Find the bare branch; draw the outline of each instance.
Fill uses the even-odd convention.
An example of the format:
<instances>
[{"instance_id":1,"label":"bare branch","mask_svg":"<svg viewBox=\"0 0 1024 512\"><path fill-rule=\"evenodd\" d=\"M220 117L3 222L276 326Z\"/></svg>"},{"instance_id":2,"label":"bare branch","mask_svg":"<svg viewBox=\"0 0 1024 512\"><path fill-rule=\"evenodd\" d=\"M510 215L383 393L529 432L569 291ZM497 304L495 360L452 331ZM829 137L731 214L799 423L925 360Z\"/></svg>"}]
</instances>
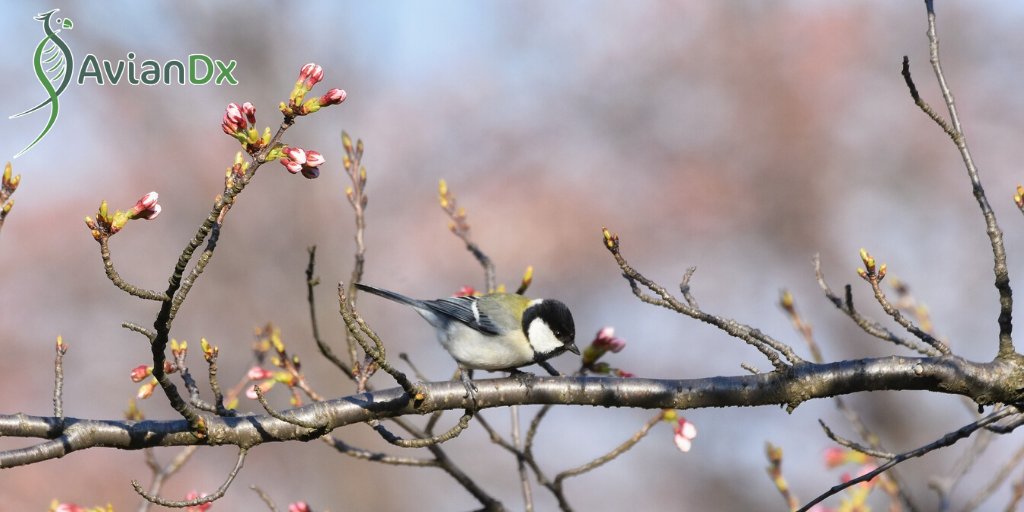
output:
<instances>
[{"instance_id":1,"label":"bare branch","mask_svg":"<svg viewBox=\"0 0 1024 512\"><path fill-rule=\"evenodd\" d=\"M1000 311L998 318L999 332L999 357L1008 357L1014 353L1012 337L1012 290L1010 285L1002 230L998 225L995 213L990 206L980 180L979 174L967 144L953 97L943 72L939 52L939 41L936 29L936 18L933 0L926 0L930 62L949 114L950 123L944 123L934 112L930 113L923 107L924 103L917 94L910 75L908 58L904 57L903 75L915 101L950 137L956 146L962 158L972 186L972 191L984 218L993 254L995 283L999 295Z\"/></svg>"},{"instance_id":2,"label":"bare branch","mask_svg":"<svg viewBox=\"0 0 1024 512\"><path fill-rule=\"evenodd\" d=\"M55 381L54 386L53 404L54 416L59 419L63 419L63 406L62 395L64 375L63 372L63 357L69 348L63 341L61 336L58 335L55 348L56 353L54 364Z\"/></svg>"},{"instance_id":3,"label":"bare branch","mask_svg":"<svg viewBox=\"0 0 1024 512\"><path fill-rule=\"evenodd\" d=\"M835 486L804 505L798 512L804 512L825 499L843 490L859 483L869 481L894 466L908 459L919 457L937 449L952 445L964 438L968 437L976 431L1017 411L1015 407L1007 407L986 417L947 434L938 440L913 450L899 454L880 465L875 469Z\"/></svg>"},{"instance_id":4,"label":"bare branch","mask_svg":"<svg viewBox=\"0 0 1024 512\"><path fill-rule=\"evenodd\" d=\"M277 512L277 509L272 499L259 487L255 485L251 485L250 489L254 491L267 506L272 512Z\"/></svg>"},{"instance_id":5,"label":"bare branch","mask_svg":"<svg viewBox=\"0 0 1024 512\"><path fill-rule=\"evenodd\" d=\"M604 228L603 232L605 245L616 261L636 296L642 301L661 306L712 325L732 336L742 340L759 350L773 365L778 370L784 370L789 366L778 357L780 353L792 364L802 363L803 359L796 355L791 347L763 333L757 329L733 320L707 313L697 308L681 303L664 288L646 277L629 265L621 254L618 237ZM640 290L636 283L639 283L661 298L660 300L647 295Z\"/></svg>"},{"instance_id":6,"label":"bare branch","mask_svg":"<svg viewBox=\"0 0 1024 512\"><path fill-rule=\"evenodd\" d=\"M225 481L214 493L191 500L185 500L179 501L167 500L158 496L152 495L143 490L138 481L133 480L132 485L136 492L146 500L162 506L176 508L193 507L212 502L222 497L226 492L244 464L245 458L248 452L247 448L242 448L239 452L238 458L235 466L229 474Z\"/></svg>"},{"instance_id":7,"label":"bare branch","mask_svg":"<svg viewBox=\"0 0 1024 512\"><path fill-rule=\"evenodd\" d=\"M903 346L922 354L930 356L936 356L941 355L938 351L929 346L919 344L911 340L907 340L893 333L881 324L860 314L854 306L852 296L852 289L850 285L845 286L845 299L841 298L834 293L825 280L821 267L820 258L816 253L813 260L815 272L819 285L829 300L841 311L853 320L855 324L871 336Z\"/></svg>"}]
</instances>

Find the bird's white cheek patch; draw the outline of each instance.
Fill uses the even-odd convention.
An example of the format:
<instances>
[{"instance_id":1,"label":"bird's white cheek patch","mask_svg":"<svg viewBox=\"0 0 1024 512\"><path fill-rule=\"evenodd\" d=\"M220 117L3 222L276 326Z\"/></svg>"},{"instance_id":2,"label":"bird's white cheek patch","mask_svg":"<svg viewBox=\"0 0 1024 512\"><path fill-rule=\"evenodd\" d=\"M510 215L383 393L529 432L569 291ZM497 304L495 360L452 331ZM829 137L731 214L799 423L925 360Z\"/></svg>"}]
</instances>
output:
<instances>
[{"instance_id":1,"label":"bird's white cheek patch","mask_svg":"<svg viewBox=\"0 0 1024 512\"><path fill-rule=\"evenodd\" d=\"M563 343L557 339L552 331L546 323L539 319L534 319L530 324L528 330L529 341L536 352L542 354L547 354L563 347Z\"/></svg>"}]
</instances>

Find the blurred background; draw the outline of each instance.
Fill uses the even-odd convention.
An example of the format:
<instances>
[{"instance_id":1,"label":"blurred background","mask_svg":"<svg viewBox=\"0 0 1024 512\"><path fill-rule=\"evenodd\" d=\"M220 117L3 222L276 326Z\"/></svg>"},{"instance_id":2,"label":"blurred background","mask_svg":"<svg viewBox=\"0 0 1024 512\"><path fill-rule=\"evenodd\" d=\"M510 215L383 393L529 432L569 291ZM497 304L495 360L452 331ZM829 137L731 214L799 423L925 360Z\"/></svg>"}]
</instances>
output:
<instances>
[{"instance_id":1,"label":"blurred background","mask_svg":"<svg viewBox=\"0 0 1024 512\"><path fill-rule=\"evenodd\" d=\"M907 54L923 95L938 111L941 103L928 63L922 2L858 2L337 2L111 2L100 8L62 1L8 4L0 23L6 58L0 61L0 153L9 158L40 133L46 113L6 120L46 98L32 71L32 53L43 32L33 15L59 6L75 27L62 33L80 65L83 59L185 60L191 52L236 62L237 86L71 85L60 98L60 118L45 139L13 164L23 178L0 240L0 412L51 415L53 342L58 334L71 346L65 360L65 414L79 418L120 418L139 386L128 379L130 368L148 361L148 343L119 326L124 320L150 326L157 305L131 298L110 285L83 219L104 199L124 210L150 189L159 191L163 212L155 222L133 222L111 243L120 275L145 288L162 289L181 249L205 216L239 145L218 127L226 103L253 101L260 126L279 124L276 104L287 97L302 63L321 63L327 76L316 92L339 86L350 94L346 102L299 121L285 140L324 153L327 162L318 181L290 175L275 163L264 167L230 213L215 256L174 323L173 337L191 342L194 373L203 374L198 339L219 345L221 382L232 383L251 366L252 328L273 320L320 394L344 397L353 387L319 356L311 337L305 293L306 246L319 245L318 312L325 338L342 352L343 331L334 293L335 282L348 278L354 249L352 212L344 196L341 129L365 141L369 196L365 282L423 298L449 295L465 284L481 287L482 271L450 232L435 191L444 177L468 214L474 238L496 263L500 281L514 287L527 264L536 267L531 295L562 298L573 309L582 345L607 324L630 344L608 362L643 377L688 378L743 374L740 362L770 368L754 349L703 324L636 301L601 242L602 225L620 234L625 256L640 270L673 290L687 267L697 265L692 288L704 309L754 325L809 354L778 305L780 289L790 289L830 360L908 353L865 335L821 296L810 261L816 252L834 289L851 282L863 313L883 317L856 274L859 247L867 248L929 306L936 329L961 356L986 361L995 355L997 303L988 241L958 153L945 135L914 106L898 71ZM784 505L766 474L765 441L784 447L784 473L803 502L839 481L842 470L825 470L822 454L831 445L815 422L822 417L844 435L855 436L828 399L787 412L776 406L685 411L700 431L690 454L676 451L667 422L621 459L566 483L567 495L580 510L783 510ZM1004 228L1012 278L1024 274L1024 223L1010 198L1022 177L1024 105L1021 94L1024 8L1005 2L942 2L938 16L944 62L981 175ZM249 485L260 485L280 505L306 499L316 510L469 510L478 504L440 470L389 467L345 458L316 443L260 446L216 510L262 510ZM131 511L139 502L128 481L151 481L141 453L94 449L2 473L2 510L45 510L52 498ZM550 476L600 455L631 435L652 412L565 407L553 410L537 438L540 462ZM848 399L894 452L917 447L973 419L959 398L914 392L879 392ZM408 309L366 296L360 308L394 353L405 351L432 380L447 379L455 367L427 325ZM445 449L510 509L522 508L514 462L475 425ZM216 488L234 463L234 448L203 449L162 491L169 499ZM910 494L927 510L937 503L928 482L950 475L968 442L899 467ZM994 441L979 468L954 491L954 510L985 485L1016 444L1009 438ZM368 427L356 425L334 433L351 444L394 453ZM150 419L176 418L159 393L139 406ZM484 416L508 432L507 411L486 411ZM556 507L548 492L536 489L539 511ZM1001 508L1011 494L1004 489L986 505ZM573 358L561 357L554 366L573 372ZM29 445L28 440L6 439L0 449ZM271 399L283 409L287 395L275 388ZM179 451L171 448L156 450L163 462ZM243 399L240 409L259 410L258 404Z\"/></svg>"}]
</instances>

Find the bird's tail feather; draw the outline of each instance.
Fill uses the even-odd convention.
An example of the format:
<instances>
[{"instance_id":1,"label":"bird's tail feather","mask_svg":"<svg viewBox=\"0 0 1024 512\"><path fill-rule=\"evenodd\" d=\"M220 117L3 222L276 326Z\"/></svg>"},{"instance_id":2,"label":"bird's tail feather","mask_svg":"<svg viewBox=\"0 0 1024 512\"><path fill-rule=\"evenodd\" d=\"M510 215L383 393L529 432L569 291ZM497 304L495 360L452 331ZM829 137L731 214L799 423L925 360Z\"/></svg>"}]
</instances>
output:
<instances>
[{"instance_id":1,"label":"bird's tail feather","mask_svg":"<svg viewBox=\"0 0 1024 512\"><path fill-rule=\"evenodd\" d=\"M356 283L355 286L359 289L378 296L383 297L396 302L419 308L423 308L422 301L405 296L395 292L374 287L360 283Z\"/></svg>"}]
</instances>

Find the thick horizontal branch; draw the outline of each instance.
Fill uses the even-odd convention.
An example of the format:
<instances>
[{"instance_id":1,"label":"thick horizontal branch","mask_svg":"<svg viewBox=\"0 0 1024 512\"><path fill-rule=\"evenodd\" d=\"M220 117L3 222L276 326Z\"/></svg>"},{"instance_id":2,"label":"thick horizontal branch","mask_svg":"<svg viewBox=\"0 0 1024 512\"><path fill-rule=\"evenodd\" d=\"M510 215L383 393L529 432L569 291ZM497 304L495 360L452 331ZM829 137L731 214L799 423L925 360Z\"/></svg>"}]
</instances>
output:
<instances>
[{"instance_id":1,"label":"thick horizontal branch","mask_svg":"<svg viewBox=\"0 0 1024 512\"><path fill-rule=\"evenodd\" d=\"M1021 401L1024 388L1024 365L1016 358L1002 359L989 363L975 363L953 356L934 358L891 357L846 361L827 364L800 363L785 371L739 376L673 380L603 377L546 377L476 380L478 407L486 408L533 404L579 405L652 409L690 409L712 407L778 405L794 407L807 400L876 390L923 390L967 396L981 405ZM226 417L206 415L207 437L196 438L186 421L122 421L28 416L23 414L0 415L0 437L26 437L50 440L34 446L0 452L0 468L23 465L64 456L72 452L96 446L131 450L154 446L211 445L235 445L245 449L262 443L314 439L337 428L375 419L468 408L463 383L448 381L422 384L427 397L422 403L412 404L400 388L364 393L312 404L289 411L289 416L322 428L312 430L265 415Z\"/></svg>"}]
</instances>

